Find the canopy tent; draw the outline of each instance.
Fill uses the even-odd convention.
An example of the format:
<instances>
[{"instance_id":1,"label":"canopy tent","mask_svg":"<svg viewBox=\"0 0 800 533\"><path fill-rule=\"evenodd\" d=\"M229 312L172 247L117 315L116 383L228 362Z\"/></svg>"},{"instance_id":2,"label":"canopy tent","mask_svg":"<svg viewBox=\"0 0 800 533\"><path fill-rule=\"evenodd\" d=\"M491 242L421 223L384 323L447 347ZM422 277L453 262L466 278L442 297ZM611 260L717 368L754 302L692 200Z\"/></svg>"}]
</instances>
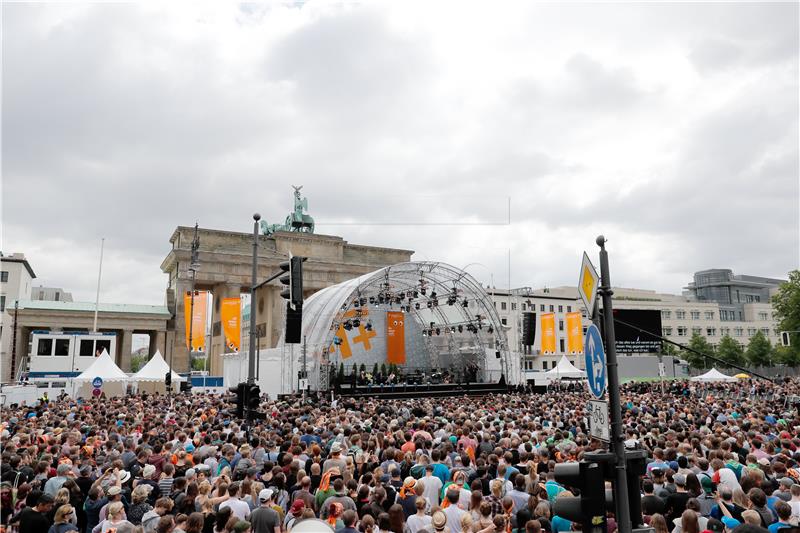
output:
<instances>
[{"instance_id":1,"label":"canopy tent","mask_svg":"<svg viewBox=\"0 0 800 533\"><path fill-rule=\"evenodd\" d=\"M738 379L750 379L751 376L745 373L738 373L740 374L736 374L734 377Z\"/></svg>"},{"instance_id":2,"label":"canopy tent","mask_svg":"<svg viewBox=\"0 0 800 533\"><path fill-rule=\"evenodd\" d=\"M140 370L130 377L130 381L135 383L138 392L149 392L153 393L166 391L166 385L165 378L168 372L171 372L171 380L174 388L179 383L187 380L170 369L170 368L158 350L153 356Z\"/></svg>"},{"instance_id":3,"label":"canopy tent","mask_svg":"<svg viewBox=\"0 0 800 533\"><path fill-rule=\"evenodd\" d=\"M158 349L151 359L137 372L129 378L130 381L137 382L164 382L167 372L170 372L170 368ZM171 371L172 382L176 382L185 381L186 379L175 372Z\"/></svg>"},{"instance_id":4,"label":"canopy tent","mask_svg":"<svg viewBox=\"0 0 800 533\"><path fill-rule=\"evenodd\" d=\"M580 370L571 363L566 356L562 356L555 368L548 371L544 374L550 379L573 379L585 377L585 372Z\"/></svg>"},{"instance_id":5,"label":"canopy tent","mask_svg":"<svg viewBox=\"0 0 800 533\"><path fill-rule=\"evenodd\" d=\"M691 381L696 382L732 382L736 381L736 378L726 375L719 371L715 368L713 368L704 374L691 378L690 382Z\"/></svg>"},{"instance_id":6,"label":"canopy tent","mask_svg":"<svg viewBox=\"0 0 800 533\"><path fill-rule=\"evenodd\" d=\"M99 377L103 383L100 389L107 396L125 395L128 377L115 363L105 349L103 351L88 368L79 375L73 379L73 396L78 397L91 395L94 387L92 382Z\"/></svg>"}]
</instances>

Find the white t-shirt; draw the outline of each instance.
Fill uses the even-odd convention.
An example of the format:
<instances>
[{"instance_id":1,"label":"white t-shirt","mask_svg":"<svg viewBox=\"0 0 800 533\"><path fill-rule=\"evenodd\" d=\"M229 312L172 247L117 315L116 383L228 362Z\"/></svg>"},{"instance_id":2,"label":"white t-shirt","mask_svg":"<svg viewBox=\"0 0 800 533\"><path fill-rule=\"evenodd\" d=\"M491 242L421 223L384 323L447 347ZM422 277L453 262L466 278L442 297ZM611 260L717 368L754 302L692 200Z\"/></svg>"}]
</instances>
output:
<instances>
[{"instance_id":1,"label":"white t-shirt","mask_svg":"<svg viewBox=\"0 0 800 533\"><path fill-rule=\"evenodd\" d=\"M424 486L423 496L434 505L438 506L440 502L440 493L443 485L440 479L434 475L422 477L422 479Z\"/></svg>"},{"instance_id":2,"label":"white t-shirt","mask_svg":"<svg viewBox=\"0 0 800 533\"><path fill-rule=\"evenodd\" d=\"M426 528L431 525L432 521L431 516L426 515L420 516L416 514L411 516L407 519L406 523L411 533L417 533L421 529Z\"/></svg>"},{"instance_id":3,"label":"white t-shirt","mask_svg":"<svg viewBox=\"0 0 800 533\"><path fill-rule=\"evenodd\" d=\"M232 498L220 503L219 508L221 510L226 507L230 507L233 515L237 517L240 520L246 520L250 513L250 509L249 505L245 502L237 498Z\"/></svg>"}]
</instances>

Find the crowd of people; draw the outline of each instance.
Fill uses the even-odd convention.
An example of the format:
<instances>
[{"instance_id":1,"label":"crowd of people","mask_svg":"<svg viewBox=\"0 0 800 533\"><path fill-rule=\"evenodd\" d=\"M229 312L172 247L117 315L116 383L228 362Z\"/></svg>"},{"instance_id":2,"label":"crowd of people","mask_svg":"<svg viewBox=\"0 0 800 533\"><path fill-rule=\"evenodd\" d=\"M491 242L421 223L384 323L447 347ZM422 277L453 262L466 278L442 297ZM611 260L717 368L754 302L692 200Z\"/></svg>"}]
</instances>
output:
<instances>
[{"instance_id":1,"label":"crowd of people","mask_svg":"<svg viewBox=\"0 0 800 533\"><path fill-rule=\"evenodd\" d=\"M74 400L64 397L3 410L0 516L4 529L23 533L155 533L286 533L307 519L338 533L557 533L580 530L581 524L554 514L554 502L577 491L555 480L555 464L581 460L585 452L600 450L605 444L590 437L586 391L575 386L539 394L527 392L478 397L384 400L321 397L263 401L265 419L247 423L232 416L232 397L207 394L149 395ZM703 530L797 532L800 509L800 409L789 400L800 393L800 378L773 384L759 381L708 386L676 381L664 389L657 383L629 384L621 390L625 446L647 450L649 460L641 484L643 520L659 533L699 533ZM613 513L608 513L608 533L617 529Z\"/></svg>"}]
</instances>

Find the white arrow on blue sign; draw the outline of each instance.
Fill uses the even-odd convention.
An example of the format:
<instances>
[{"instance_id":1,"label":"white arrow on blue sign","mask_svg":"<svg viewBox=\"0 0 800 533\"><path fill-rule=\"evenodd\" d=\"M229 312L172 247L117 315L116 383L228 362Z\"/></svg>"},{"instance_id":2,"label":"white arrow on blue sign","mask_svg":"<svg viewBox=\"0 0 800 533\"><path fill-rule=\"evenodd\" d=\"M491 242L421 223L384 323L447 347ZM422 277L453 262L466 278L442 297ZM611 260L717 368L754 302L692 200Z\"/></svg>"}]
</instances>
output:
<instances>
[{"instance_id":1,"label":"white arrow on blue sign","mask_svg":"<svg viewBox=\"0 0 800 533\"><path fill-rule=\"evenodd\" d=\"M589 388L592 394L597 398L601 398L605 392L607 380L606 371L606 362L602 339L599 330L596 325L592 324L587 329L584 348L585 360L585 365Z\"/></svg>"},{"instance_id":2,"label":"white arrow on blue sign","mask_svg":"<svg viewBox=\"0 0 800 533\"><path fill-rule=\"evenodd\" d=\"M98 376L93 379L92 383L93 387L94 388L98 389L102 387L103 383L103 381L101 377Z\"/></svg>"}]
</instances>

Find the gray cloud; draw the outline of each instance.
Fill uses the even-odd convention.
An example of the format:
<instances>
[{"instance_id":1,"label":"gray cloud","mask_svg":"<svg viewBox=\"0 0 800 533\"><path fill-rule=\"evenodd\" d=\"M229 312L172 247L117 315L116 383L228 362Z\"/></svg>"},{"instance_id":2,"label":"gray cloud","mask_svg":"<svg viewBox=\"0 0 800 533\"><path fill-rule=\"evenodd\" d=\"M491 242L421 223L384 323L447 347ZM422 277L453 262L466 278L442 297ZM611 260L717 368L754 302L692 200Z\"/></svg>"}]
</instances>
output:
<instances>
[{"instance_id":1,"label":"gray cloud","mask_svg":"<svg viewBox=\"0 0 800 533\"><path fill-rule=\"evenodd\" d=\"M174 227L199 221L203 227L248 231L252 211L272 222L282 221L291 203L290 183L303 184L321 232L340 235L352 242L415 249L421 259L484 264L469 268L479 279L506 287L510 248L513 285L574 285L580 254L600 232L610 235L617 283L677 292L695 270L723 265L748 274L781 275L798 264L798 29L796 4L520 6L499 11L486 6L465 8L458 18L434 8L423 13L406 6L325 6L310 2L301 6L253 5L172 10L129 4L9 4L3 8L3 252L26 251L45 282L74 290L78 299L92 299L99 237L107 237L106 300L160 303L166 281L158 268ZM403 222L506 220L507 198L511 198L512 225L403 226Z\"/></svg>"}]
</instances>

